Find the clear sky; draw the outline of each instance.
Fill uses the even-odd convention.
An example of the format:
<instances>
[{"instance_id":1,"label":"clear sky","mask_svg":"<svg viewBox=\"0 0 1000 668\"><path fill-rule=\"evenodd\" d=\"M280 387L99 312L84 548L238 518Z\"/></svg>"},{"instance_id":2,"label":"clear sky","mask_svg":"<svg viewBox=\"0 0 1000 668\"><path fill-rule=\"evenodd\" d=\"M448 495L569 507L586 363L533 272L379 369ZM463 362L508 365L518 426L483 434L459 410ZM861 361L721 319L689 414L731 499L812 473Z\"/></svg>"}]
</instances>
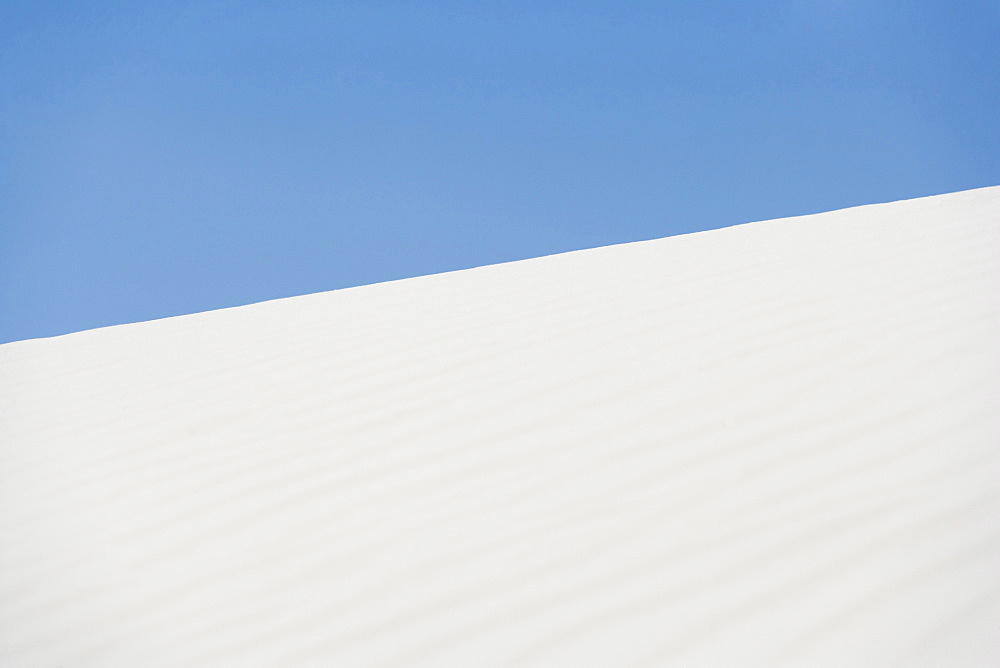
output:
<instances>
[{"instance_id":1,"label":"clear sky","mask_svg":"<svg viewBox=\"0 0 1000 668\"><path fill-rule=\"evenodd\" d=\"M1000 184L1000 4L994 0L788 0L609 1L183 2L5 0L0 5L0 342L31 338L753 221Z\"/></svg>"}]
</instances>

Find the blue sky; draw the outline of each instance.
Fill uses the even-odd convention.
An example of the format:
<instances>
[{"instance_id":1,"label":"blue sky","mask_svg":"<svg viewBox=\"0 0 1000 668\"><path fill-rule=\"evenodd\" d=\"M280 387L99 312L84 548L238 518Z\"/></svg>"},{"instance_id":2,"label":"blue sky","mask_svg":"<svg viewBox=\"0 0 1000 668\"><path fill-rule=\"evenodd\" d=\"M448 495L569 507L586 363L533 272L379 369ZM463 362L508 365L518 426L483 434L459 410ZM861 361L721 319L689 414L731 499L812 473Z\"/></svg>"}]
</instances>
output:
<instances>
[{"instance_id":1,"label":"blue sky","mask_svg":"<svg viewBox=\"0 0 1000 668\"><path fill-rule=\"evenodd\" d=\"M0 4L0 342L37 337L753 221L1000 184L1000 6L994 0L950 2L832 0L653 2L433 2L57 2L9 0Z\"/></svg>"}]
</instances>

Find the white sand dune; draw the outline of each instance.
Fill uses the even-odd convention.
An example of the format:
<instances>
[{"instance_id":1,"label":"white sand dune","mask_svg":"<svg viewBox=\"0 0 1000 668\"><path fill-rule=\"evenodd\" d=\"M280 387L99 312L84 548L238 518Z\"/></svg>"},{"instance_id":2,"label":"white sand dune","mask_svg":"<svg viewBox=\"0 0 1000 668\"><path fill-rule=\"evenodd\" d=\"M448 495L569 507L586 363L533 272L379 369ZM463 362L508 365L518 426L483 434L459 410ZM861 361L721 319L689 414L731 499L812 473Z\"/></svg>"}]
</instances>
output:
<instances>
[{"instance_id":1,"label":"white sand dune","mask_svg":"<svg viewBox=\"0 0 1000 668\"><path fill-rule=\"evenodd\" d=\"M0 666L693 665L1000 666L1000 191L997 187L580 252L0 346Z\"/></svg>"}]
</instances>

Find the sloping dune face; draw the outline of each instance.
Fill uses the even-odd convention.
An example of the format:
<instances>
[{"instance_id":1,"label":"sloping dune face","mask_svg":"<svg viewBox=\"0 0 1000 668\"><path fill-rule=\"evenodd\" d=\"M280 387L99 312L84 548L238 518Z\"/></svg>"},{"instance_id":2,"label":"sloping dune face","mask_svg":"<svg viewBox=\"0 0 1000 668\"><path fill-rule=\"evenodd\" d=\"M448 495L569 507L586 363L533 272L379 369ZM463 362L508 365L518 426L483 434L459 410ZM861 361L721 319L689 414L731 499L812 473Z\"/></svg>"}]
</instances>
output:
<instances>
[{"instance_id":1,"label":"sloping dune face","mask_svg":"<svg viewBox=\"0 0 1000 668\"><path fill-rule=\"evenodd\" d=\"M988 188L539 259L0 346L0 666L418 665L682 665L980 666L1000 663L1000 188Z\"/></svg>"}]
</instances>

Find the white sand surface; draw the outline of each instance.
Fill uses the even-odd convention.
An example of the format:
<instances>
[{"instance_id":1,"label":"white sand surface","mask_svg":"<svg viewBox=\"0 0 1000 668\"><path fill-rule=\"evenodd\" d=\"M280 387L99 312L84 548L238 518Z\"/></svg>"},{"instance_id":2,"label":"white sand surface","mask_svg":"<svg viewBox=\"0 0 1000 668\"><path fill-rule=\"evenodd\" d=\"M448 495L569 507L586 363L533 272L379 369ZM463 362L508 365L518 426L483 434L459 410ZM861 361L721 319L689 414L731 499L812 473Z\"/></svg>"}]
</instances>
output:
<instances>
[{"instance_id":1,"label":"white sand surface","mask_svg":"<svg viewBox=\"0 0 1000 668\"><path fill-rule=\"evenodd\" d=\"M548 666L1000 666L1000 186L580 252L0 346L0 666Z\"/></svg>"}]
</instances>

